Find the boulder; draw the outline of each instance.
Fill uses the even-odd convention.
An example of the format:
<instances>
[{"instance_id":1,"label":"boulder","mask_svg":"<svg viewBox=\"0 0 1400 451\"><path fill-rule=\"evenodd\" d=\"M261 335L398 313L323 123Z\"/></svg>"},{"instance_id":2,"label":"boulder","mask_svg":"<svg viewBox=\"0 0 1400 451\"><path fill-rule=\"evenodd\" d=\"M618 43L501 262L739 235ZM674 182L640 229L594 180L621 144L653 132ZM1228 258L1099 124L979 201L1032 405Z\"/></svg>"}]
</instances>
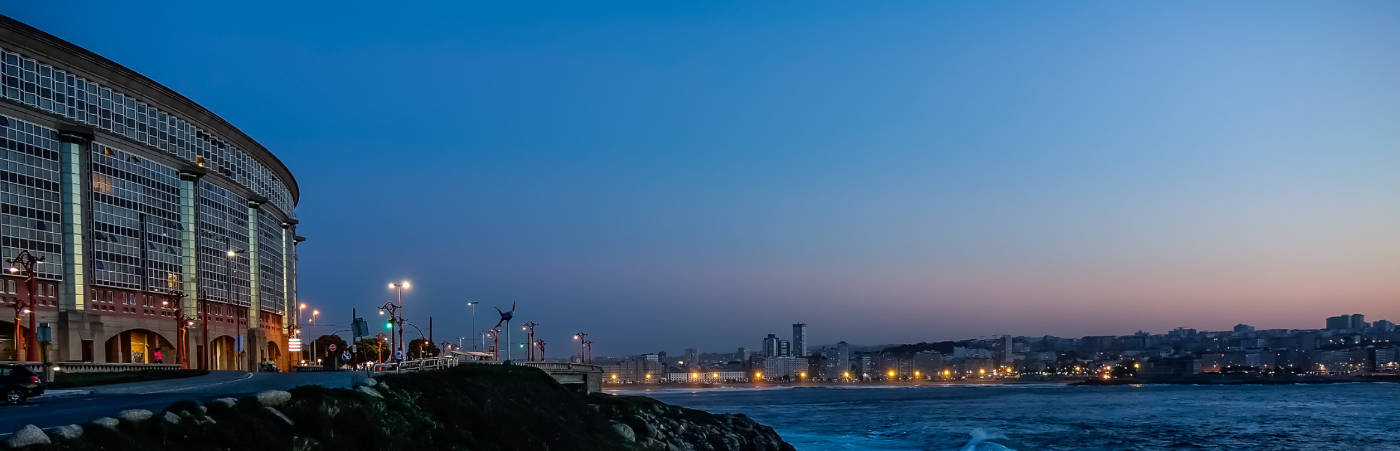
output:
<instances>
[{"instance_id":1,"label":"boulder","mask_svg":"<svg viewBox=\"0 0 1400 451\"><path fill-rule=\"evenodd\" d=\"M81 437L84 431L81 425L71 424L69 425L59 426L51 430L50 434L55 437L66 440L73 440Z\"/></svg>"},{"instance_id":2,"label":"boulder","mask_svg":"<svg viewBox=\"0 0 1400 451\"><path fill-rule=\"evenodd\" d=\"M623 438L626 442L631 443L636 441L636 437L634 432L631 427L623 423L617 422L612 422L611 425L613 431Z\"/></svg>"},{"instance_id":3,"label":"boulder","mask_svg":"<svg viewBox=\"0 0 1400 451\"><path fill-rule=\"evenodd\" d=\"M285 403L291 399L291 395L289 392L280 390L269 390L258 393L256 397L260 404L267 407L276 407Z\"/></svg>"},{"instance_id":4,"label":"boulder","mask_svg":"<svg viewBox=\"0 0 1400 451\"><path fill-rule=\"evenodd\" d=\"M114 429L118 426L119 422L116 418L108 417L102 417L92 421L92 423L98 426L108 429Z\"/></svg>"},{"instance_id":5,"label":"boulder","mask_svg":"<svg viewBox=\"0 0 1400 451\"><path fill-rule=\"evenodd\" d=\"M31 424L24 427L16 431L6 442L11 448L20 448L35 445L50 445L51 442L48 436L39 428Z\"/></svg>"},{"instance_id":6,"label":"boulder","mask_svg":"<svg viewBox=\"0 0 1400 451\"><path fill-rule=\"evenodd\" d=\"M179 424L181 421L181 416L173 412L166 411L163 416L164 421L173 424Z\"/></svg>"},{"instance_id":7,"label":"boulder","mask_svg":"<svg viewBox=\"0 0 1400 451\"><path fill-rule=\"evenodd\" d=\"M150 410L140 409L129 409L119 412L118 418L129 423L135 423L144 421L149 419L154 415Z\"/></svg>"},{"instance_id":8,"label":"boulder","mask_svg":"<svg viewBox=\"0 0 1400 451\"><path fill-rule=\"evenodd\" d=\"M225 397L212 400L209 404L215 405L227 408L230 408L237 404L237 399L230 397Z\"/></svg>"}]
</instances>

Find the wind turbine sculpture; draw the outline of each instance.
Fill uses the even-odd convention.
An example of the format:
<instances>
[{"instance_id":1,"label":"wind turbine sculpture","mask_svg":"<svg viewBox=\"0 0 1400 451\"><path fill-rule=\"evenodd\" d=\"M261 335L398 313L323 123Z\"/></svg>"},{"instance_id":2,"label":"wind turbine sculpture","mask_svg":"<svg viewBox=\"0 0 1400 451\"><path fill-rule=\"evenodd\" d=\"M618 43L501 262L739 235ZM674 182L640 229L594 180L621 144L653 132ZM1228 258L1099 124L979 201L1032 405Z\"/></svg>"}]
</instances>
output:
<instances>
[{"instance_id":1,"label":"wind turbine sculpture","mask_svg":"<svg viewBox=\"0 0 1400 451\"><path fill-rule=\"evenodd\" d=\"M504 330L507 332L506 361L510 360L511 343L510 336L510 329L509 325L516 308L516 303L513 301L511 309L508 311L503 311L498 307L494 307L498 312L500 319L495 327L499 329L503 322L506 326Z\"/></svg>"}]
</instances>

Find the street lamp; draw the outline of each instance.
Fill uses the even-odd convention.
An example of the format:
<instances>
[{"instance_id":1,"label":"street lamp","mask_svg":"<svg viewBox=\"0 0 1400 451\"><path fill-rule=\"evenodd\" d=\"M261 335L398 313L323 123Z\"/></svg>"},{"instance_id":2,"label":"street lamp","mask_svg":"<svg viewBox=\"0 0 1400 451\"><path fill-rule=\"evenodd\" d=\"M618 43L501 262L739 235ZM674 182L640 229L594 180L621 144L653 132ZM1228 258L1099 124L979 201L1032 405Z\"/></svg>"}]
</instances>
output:
<instances>
[{"instance_id":1,"label":"street lamp","mask_svg":"<svg viewBox=\"0 0 1400 451\"><path fill-rule=\"evenodd\" d=\"M35 257L26 250L22 250L19 254L8 261L12 264L7 270L12 274L24 273L27 292L27 300L22 301L19 297L15 298L13 303L15 312L14 320L15 360L20 361L26 356L21 355L25 348L25 337L21 333L21 313L28 313L31 332L35 329L35 314L34 316L36 280L35 266L44 260L42 256Z\"/></svg>"},{"instance_id":2,"label":"street lamp","mask_svg":"<svg viewBox=\"0 0 1400 451\"><path fill-rule=\"evenodd\" d=\"M573 339L580 342L580 364L586 363L586 353L585 349L587 341L586 339L587 333L585 332L578 332L573 335Z\"/></svg>"},{"instance_id":3,"label":"street lamp","mask_svg":"<svg viewBox=\"0 0 1400 451\"><path fill-rule=\"evenodd\" d=\"M522 325L522 330L527 332L528 337L526 342L529 343L527 355L527 361L535 361L534 353L535 333L535 328L538 324L532 321L528 321Z\"/></svg>"},{"instance_id":4,"label":"street lamp","mask_svg":"<svg viewBox=\"0 0 1400 451\"><path fill-rule=\"evenodd\" d=\"M403 280L398 282L392 282L388 284L389 289L397 291L397 303L395 313L397 315L397 310L403 308L402 300L403 290L412 288L410 282L406 280ZM393 341L395 336L391 333L391 349L398 351L395 355L402 352L402 329L400 326L397 336L397 341Z\"/></svg>"},{"instance_id":5,"label":"street lamp","mask_svg":"<svg viewBox=\"0 0 1400 451\"><path fill-rule=\"evenodd\" d=\"M477 301L469 301L465 304L471 308L472 314L472 318L471 322L472 328L472 333L480 335L475 327L475 306L480 303ZM474 342L474 350L479 350L479 349ZM484 347L484 336L482 336L482 344Z\"/></svg>"},{"instance_id":6,"label":"street lamp","mask_svg":"<svg viewBox=\"0 0 1400 451\"><path fill-rule=\"evenodd\" d=\"M233 248L230 240L226 237L226 255L228 259L225 269L226 281L227 285L226 300L230 305L236 305L232 272L234 264L239 254L246 252L245 250ZM239 333L240 342L246 341L238 327L238 324L247 320L248 315L251 314L251 304L249 308L250 311L243 314L243 318L235 318L235 331ZM241 369L243 364L244 359L238 358L237 366ZM247 344L244 342L245 348ZM244 351L239 350L240 353Z\"/></svg>"}]
</instances>

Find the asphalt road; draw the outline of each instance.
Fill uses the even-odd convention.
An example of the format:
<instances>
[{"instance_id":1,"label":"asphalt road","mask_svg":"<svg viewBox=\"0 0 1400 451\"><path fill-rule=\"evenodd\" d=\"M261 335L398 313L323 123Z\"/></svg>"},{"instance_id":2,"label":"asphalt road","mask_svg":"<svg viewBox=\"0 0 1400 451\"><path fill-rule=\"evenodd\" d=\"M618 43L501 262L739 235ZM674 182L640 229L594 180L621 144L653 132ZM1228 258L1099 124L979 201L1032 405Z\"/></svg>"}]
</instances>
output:
<instances>
[{"instance_id":1,"label":"asphalt road","mask_svg":"<svg viewBox=\"0 0 1400 451\"><path fill-rule=\"evenodd\" d=\"M363 372L252 373L235 371L216 371L204 376L156 381L86 387L80 389L93 391L89 394L62 396L39 396L22 405L12 406L0 406L0 437L7 436L25 425L32 424L44 429L69 424L81 424L100 417L113 416L124 409L145 409L156 412L177 401L186 400L203 401L220 397L249 395L266 390L284 390L300 386L315 385L333 388L347 388L353 386L354 382L365 377Z\"/></svg>"}]
</instances>

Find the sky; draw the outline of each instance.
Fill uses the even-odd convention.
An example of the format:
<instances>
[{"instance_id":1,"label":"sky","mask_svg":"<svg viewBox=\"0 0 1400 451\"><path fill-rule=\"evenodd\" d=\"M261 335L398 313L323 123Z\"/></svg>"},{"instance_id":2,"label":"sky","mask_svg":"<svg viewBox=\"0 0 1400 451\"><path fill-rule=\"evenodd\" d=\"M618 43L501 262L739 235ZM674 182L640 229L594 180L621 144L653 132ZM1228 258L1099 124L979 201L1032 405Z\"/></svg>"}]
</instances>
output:
<instances>
[{"instance_id":1,"label":"sky","mask_svg":"<svg viewBox=\"0 0 1400 451\"><path fill-rule=\"evenodd\" d=\"M412 280L404 302L408 319L424 328L432 315L437 341L473 335L468 300L480 301L476 327L494 325L494 307L518 302L517 321L534 320L552 358L578 350L569 335L587 330L597 355L755 348L768 332L788 336L793 322L809 323L809 344L917 342L1010 334L1077 336L1162 332L1178 326L1217 330L1242 322L1261 328L1321 328L1325 317L1351 312L1400 321L1400 15L1397 2L699 2L354 4L75 1L6 3L1 12L130 67L202 104L266 146L288 165L300 185L300 299L323 312L321 333L347 327L351 307L371 312L390 297L389 280Z\"/></svg>"}]
</instances>

